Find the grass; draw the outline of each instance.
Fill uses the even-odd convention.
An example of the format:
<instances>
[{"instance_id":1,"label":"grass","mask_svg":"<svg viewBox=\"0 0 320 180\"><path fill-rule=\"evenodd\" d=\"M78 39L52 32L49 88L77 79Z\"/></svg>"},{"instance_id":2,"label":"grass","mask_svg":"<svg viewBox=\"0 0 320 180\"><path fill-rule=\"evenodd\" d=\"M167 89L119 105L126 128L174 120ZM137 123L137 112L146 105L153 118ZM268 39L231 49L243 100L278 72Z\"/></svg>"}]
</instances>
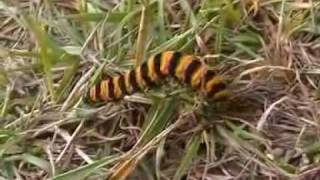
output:
<instances>
[{"instance_id":1,"label":"grass","mask_svg":"<svg viewBox=\"0 0 320 180\"><path fill-rule=\"evenodd\" d=\"M320 5L319 1L251 0L198 1L194 0L94 1L11 1L1 0L0 6L0 179L50 179L54 180L75 179L260 179L310 179L319 176L320 151L319 147L320 93ZM200 57L231 80L232 97L227 101L208 105L200 96L173 82L168 82L166 86L127 96L121 102L92 106L86 105L83 101L85 90L103 74L112 75L134 67L144 61L151 55L166 50L177 50Z\"/></svg>"}]
</instances>

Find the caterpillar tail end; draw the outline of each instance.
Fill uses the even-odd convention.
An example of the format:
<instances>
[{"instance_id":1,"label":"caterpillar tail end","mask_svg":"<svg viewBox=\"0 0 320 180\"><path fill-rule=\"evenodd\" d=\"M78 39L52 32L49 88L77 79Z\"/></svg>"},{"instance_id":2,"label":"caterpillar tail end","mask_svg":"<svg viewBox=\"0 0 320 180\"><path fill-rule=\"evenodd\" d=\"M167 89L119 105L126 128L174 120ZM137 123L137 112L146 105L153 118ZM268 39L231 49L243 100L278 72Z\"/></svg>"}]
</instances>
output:
<instances>
[{"instance_id":1,"label":"caterpillar tail end","mask_svg":"<svg viewBox=\"0 0 320 180\"><path fill-rule=\"evenodd\" d=\"M221 91L215 94L212 98L213 101L226 101L230 98L232 94L231 91L226 89L226 90Z\"/></svg>"}]
</instances>

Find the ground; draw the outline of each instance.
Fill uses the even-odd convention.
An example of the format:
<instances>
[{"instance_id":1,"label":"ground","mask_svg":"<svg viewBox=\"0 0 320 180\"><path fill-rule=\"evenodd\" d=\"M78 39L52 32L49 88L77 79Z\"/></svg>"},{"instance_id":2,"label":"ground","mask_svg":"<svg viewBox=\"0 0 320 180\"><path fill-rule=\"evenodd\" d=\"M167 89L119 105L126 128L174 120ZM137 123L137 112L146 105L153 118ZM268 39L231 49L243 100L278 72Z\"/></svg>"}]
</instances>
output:
<instances>
[{"instance_id":1,"label":"ground","mask_svg":"<svg viewBox=\"0 0 320 180\"><path fill-rule=\"evenodd\" d=\"M0 172L0 179L150 179L320 179L319 163L320 159L319 123L320 117L320 2L315 0L304 1L300 0L226 0L222 1L204 0L146 0L142 1L94 0L51 1L47 0L1 0L0 5ZM169 50L173 50L197 56L210 68L214 68L229 81L230 97L225 101L212 103L183 85L170 80L164 81L162 86L143 90L119 101L100 104L89 104L85 101L87 89L102 76L110 76L135 67L154 54Z\"/></svg>"}]
</instances>

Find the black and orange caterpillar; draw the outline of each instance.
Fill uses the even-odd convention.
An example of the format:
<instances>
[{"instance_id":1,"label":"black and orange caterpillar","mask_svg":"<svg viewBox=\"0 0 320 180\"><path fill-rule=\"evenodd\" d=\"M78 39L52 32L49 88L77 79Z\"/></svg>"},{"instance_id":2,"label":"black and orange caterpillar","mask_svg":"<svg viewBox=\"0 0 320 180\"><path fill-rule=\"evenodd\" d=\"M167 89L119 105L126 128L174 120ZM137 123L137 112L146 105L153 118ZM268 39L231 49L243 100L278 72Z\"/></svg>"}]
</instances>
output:
<instances>
[{"instance_id":1,"label":"black and orange caterpillar","mask_svg":"<svg viewBox=\"0 0 320 180\"><path fill-rule=\"evenodd\" d=\"M136 68L115 76L104 78L89 89L87 97L90 103L101 102L107 102L120 100L125 95L130 95L140 90L153 87L163 81L164 78L171 77L184 84L191 86L193 90L197 90L207 98L213 100L219 100L224 99L229 96L229 92L226 88L226 84L225 79L221 76L216 74L214 70L207 69L201 62L199 59L192 55L186 55L176 51L168 51L159 53L153 56Z\"/></svg>"}]
</instances>

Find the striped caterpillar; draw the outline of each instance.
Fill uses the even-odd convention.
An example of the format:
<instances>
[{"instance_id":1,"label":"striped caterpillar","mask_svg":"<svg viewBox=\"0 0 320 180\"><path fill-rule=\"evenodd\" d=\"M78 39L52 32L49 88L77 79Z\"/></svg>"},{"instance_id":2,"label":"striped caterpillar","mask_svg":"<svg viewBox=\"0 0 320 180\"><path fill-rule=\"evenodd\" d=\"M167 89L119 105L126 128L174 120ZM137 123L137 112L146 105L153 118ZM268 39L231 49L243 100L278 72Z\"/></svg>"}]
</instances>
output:
<instances>
[{"instance_id":1,"label":"striped caterpillar","mask_svg":"<svg viewBox=\"0 0 320 180\"><path fill-rule=\"evenodd\" d=\"M221 100L228 97L229 92L226 88L226 83L223 77L216 74L214 70L207 69L201 62L201 61L192 55L186 55L176 51L167 51L165 52L159 53L153 56L136 68L115 76L102 79L92 87L88 91L87 97L90 103L116 101L122 99L126 95L130 95L140 90L153 87L159 84L165 78L170 77L178 81L188 85L194 90L200 91L205 97L211 100Z\"/></svg>"}]
</instances>

